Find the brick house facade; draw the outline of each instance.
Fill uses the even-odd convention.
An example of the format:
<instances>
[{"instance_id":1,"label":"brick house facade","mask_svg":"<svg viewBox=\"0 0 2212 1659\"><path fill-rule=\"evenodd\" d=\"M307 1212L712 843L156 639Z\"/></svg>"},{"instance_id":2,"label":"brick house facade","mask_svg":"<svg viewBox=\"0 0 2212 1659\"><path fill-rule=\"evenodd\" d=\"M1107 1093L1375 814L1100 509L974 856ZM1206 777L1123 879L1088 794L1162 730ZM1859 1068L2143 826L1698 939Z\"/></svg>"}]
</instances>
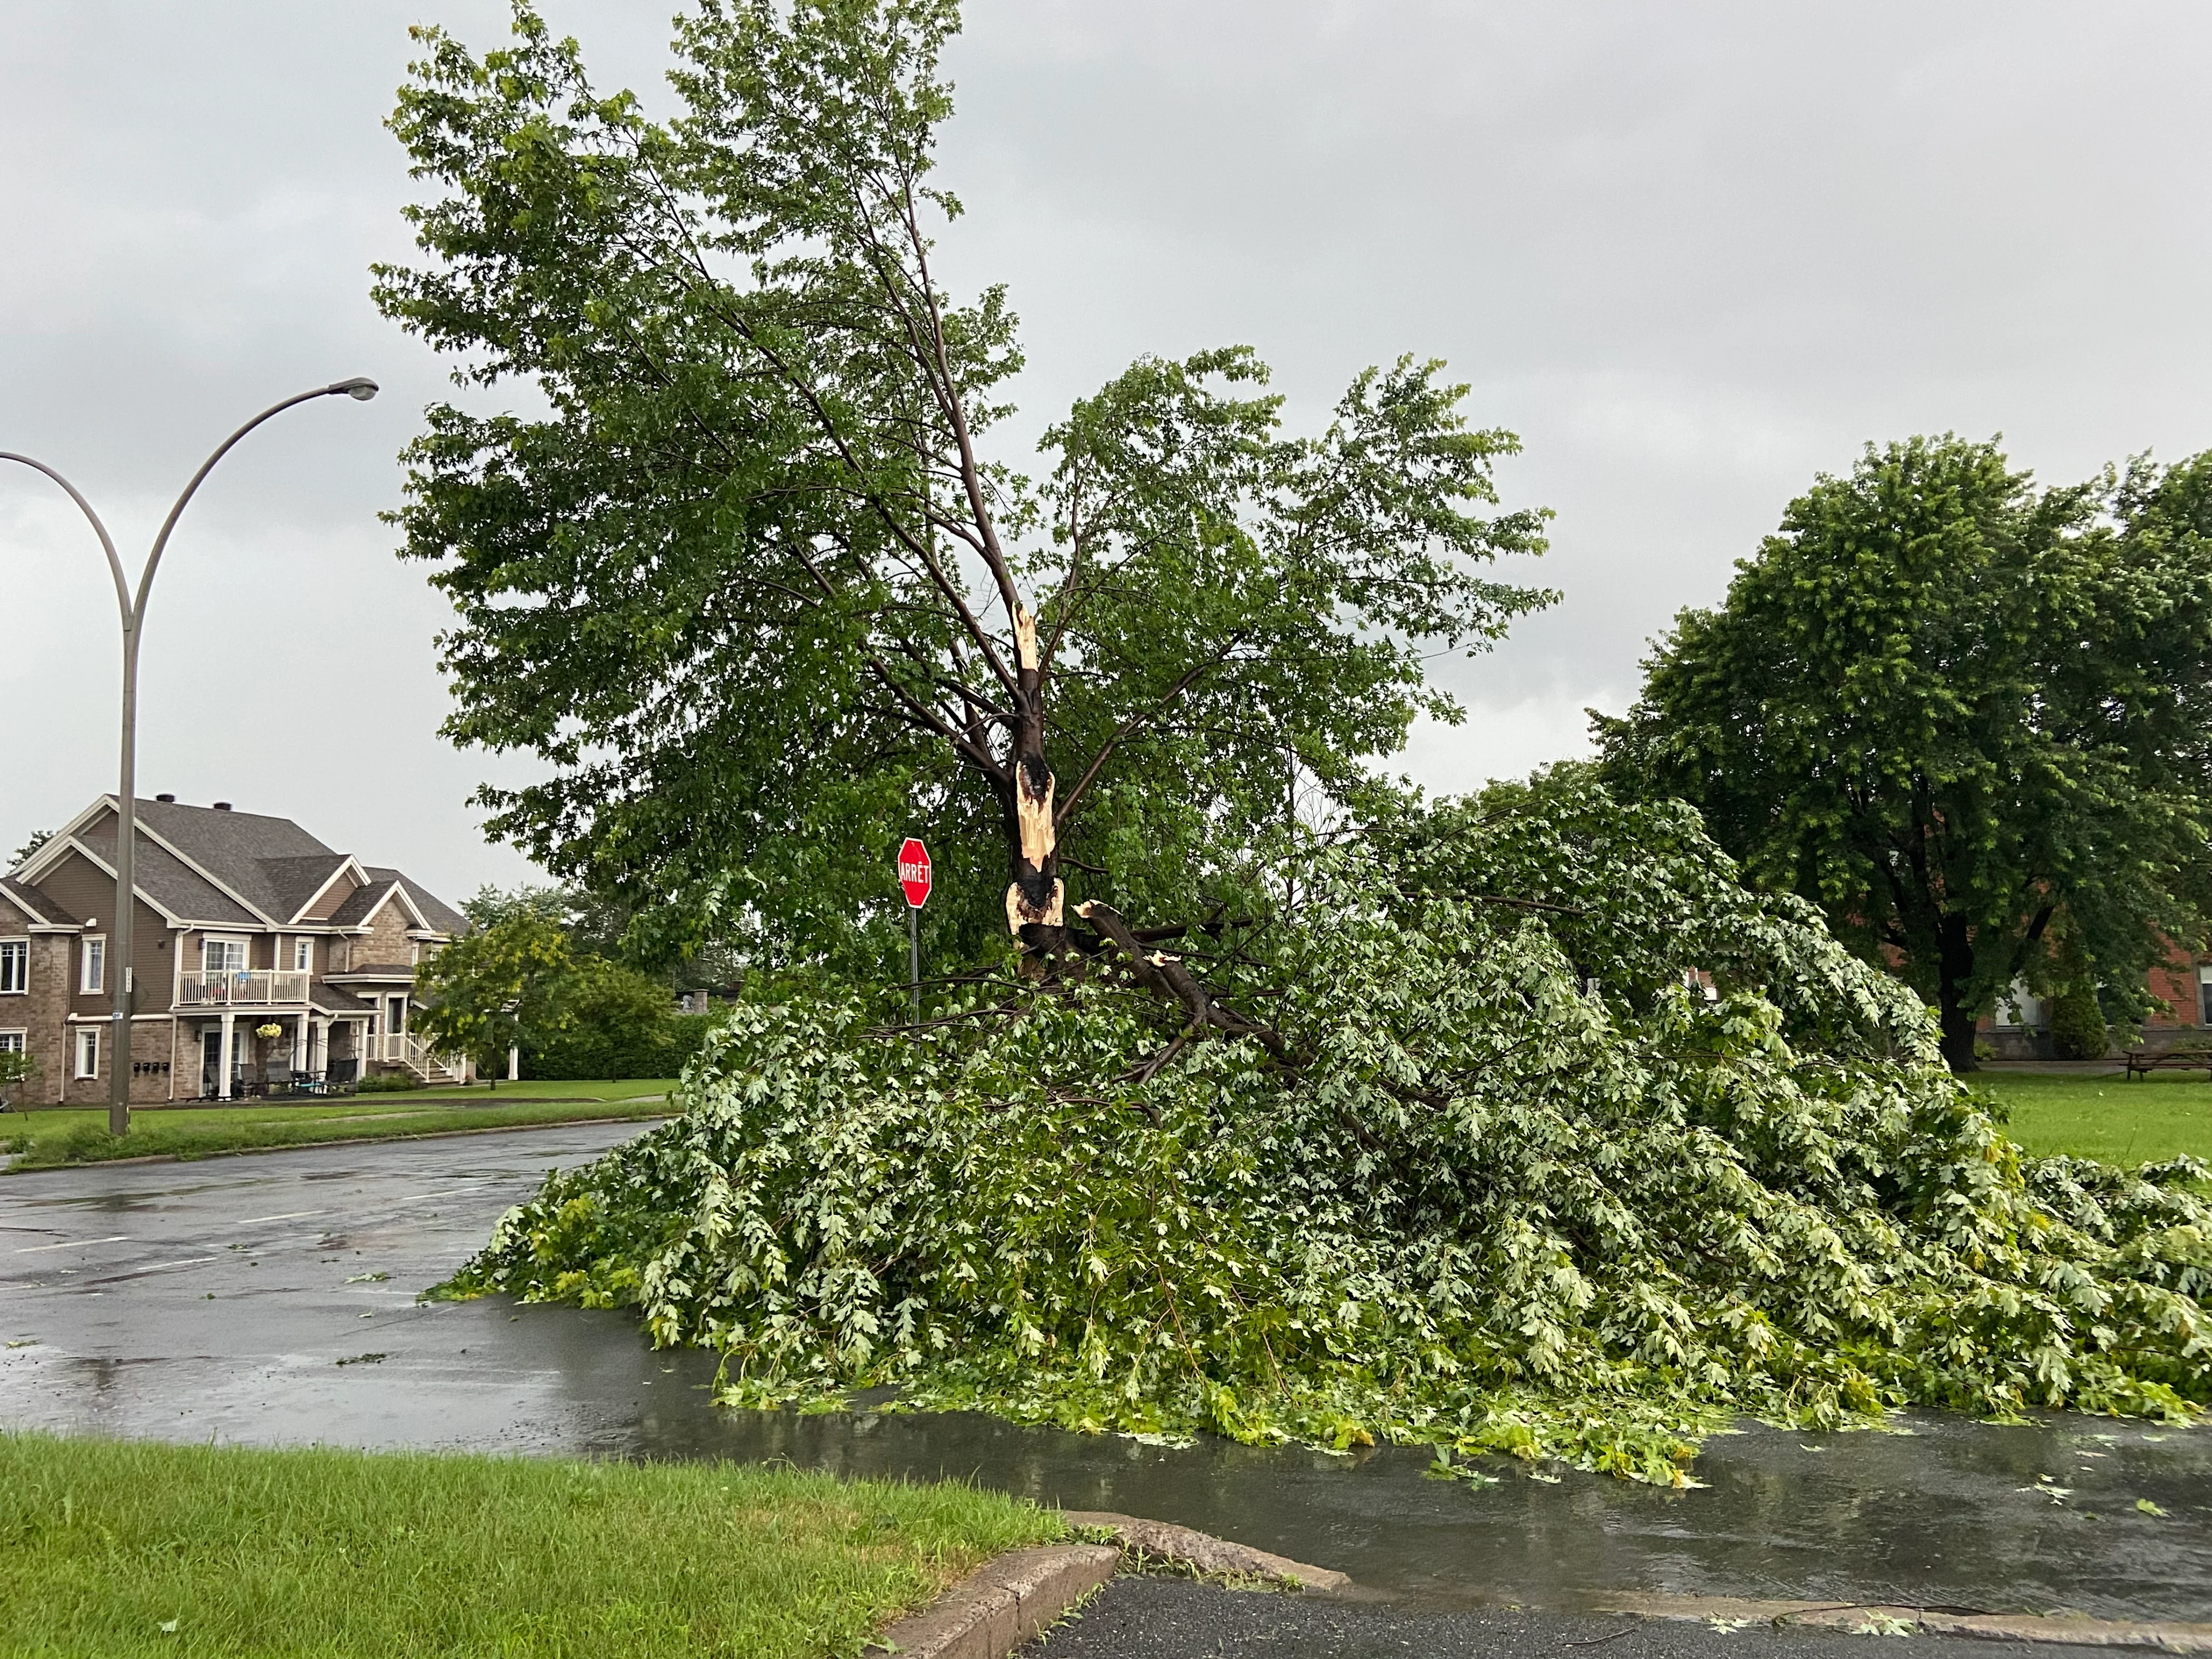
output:
<instances>
[{"instance_id":1,"label":"brick house facade","mask_svg":"<svg viewBox=\"0 0 2212 1659\"><path fill-rule=\"evenodd\" d=\"M312 1077L343 1084L375 1071L407 1069L426 1081L463 1081L469 1068L428 1054L408 1030L416 965L468 927L464 917L403 874L330 849L290 820L156 799L138 802L131 1093L133 1102L234 1097L264 1080ZM122 977L106 953L115 898L117 798L102 796L0 880L0 1045L29 1052L40 1071L21 1094L25 1104L98 1104L108 1098L113 990Z\"/></svg>"},{"instance_id":2,"label":"brick house facade","mask_svg":"<svg viewBox=\"0 0 2212 1659\"><path fill-rule=\"evenodd\" d=\"M2193 959L2177 951L2167 963L2151 969L2145 980L2153 1004L2141 1030L2141 1047L2156 1052L2182 1044L2212 1043L2212 957ZM2000 1059L2048 1059L2052 1057L2049 1004L2020 988L1979 1023L1979 1035Z\"/></svg>"}]
</instances>

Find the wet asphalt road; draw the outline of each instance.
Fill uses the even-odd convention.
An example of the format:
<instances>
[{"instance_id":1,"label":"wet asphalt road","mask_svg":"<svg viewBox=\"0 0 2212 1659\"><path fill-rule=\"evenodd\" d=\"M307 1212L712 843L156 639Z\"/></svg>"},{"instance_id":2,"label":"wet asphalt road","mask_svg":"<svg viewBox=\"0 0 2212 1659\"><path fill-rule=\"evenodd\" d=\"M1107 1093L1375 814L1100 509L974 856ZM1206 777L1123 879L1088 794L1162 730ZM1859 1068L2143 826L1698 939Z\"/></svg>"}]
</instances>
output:
<instances>
[{"instance_id":1,"label":"wet asphalt road","mask_svg":"<svg viewBox=\"0 0 2212 1659\"><path fill-rule=\"evenodd\" d=\"M563 1310L519 1310L498 1302L416 1306L416 1295L465 1263L506 1208L531 1194L550 1167L575 1164L641 1131L626 1123L267 1153L179 1164L102 1165L0 1176L0 1420L5 1426L181 1440L514 1450L587 1449L650 1395L659 1369L635 1340L580 1354L572 1342L539 1340L532 1322L574 1318Z\"/></svg>"},{"instance_id":2,"label":"wet asphalt road","mask_svg":"<svg viewBox=\"0 0 2212 1659\"><path fill-rule=\"evenodd\" d=\"M1494 1460L1486 1486L1425 1480L1425 1452L1388 1447L1354 1457L1206 1440L1186 1448L1030 1428L973 1414L727 1413L711 1407L712 1355L651 1352L629 1315L483 1302L417 1305L416 1296L464 1264L507 1206L532 1194L548 1169L586 1160L642 1128L614 1124L0 1176L0 1427L187 1440L665 1458L779 1459L848 1476L966 1479L1054 1505L1151 1515L1336 1568L1394 1599L1389 1607L1243 1595L1158 1580L1118 1584L1051 1646L1052 1656L1579 1652L1576 1641L1666 1658L1731 1647L1796 1655L1871 1639L1501 1610L1584 1608L1625 1593L1965 1606L2000 1612L2081 1611L2114 1619L2212 1620L2212 1433L2072 1417L2003 1428L1926 1413L1899 1420L1898 1434L1808 1435L1758 1428L1712 1441L1697 1466L1705 1486L1677 1492Z\"/></svg>"},{"instance_id":3,"label":"wet asphalt road","mask_svg":"<svg viewBox=\"0 0 2212 1659\"><path fill-rule=\"evenodd\" d=\"M1454 1613L1416 1612L1318 1598L1233 1591L1172 1577L1126 1577L1114 1580L1076 1617L1020 1650L1023 1659L1291 1659L1292 1656L1326 1656L1330 1659L1872 1659L1894 1652L1902 1659L2080 1659L2111 1656L2111 1649L1917 1636L1900 1650L1901 1638L1758 1626L1730 1631L1692 1622L1498 1609Z\"/></svg>"}]
</instances>

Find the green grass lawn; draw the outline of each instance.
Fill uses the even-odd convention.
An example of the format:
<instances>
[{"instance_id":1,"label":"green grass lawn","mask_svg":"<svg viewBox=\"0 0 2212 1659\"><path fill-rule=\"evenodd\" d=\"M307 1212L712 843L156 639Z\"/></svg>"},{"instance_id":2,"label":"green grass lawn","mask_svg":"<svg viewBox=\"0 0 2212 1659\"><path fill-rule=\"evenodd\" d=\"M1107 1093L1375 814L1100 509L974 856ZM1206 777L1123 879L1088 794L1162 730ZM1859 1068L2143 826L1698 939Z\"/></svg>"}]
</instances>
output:
<instances>
[{"instance_id":1,"label":"green grass lawn","mask_svg":"<svg viewBox=\"0 0 2212 1659\"><path fill-rule=\"evenodd\" d=\"M2203 1073L2160 1072L2130 1082L2118 1069L2075 1074L1981 1072L1972 1079L1977 1088L1995 1097L2009 1115L2008 1133L2030 1152L2041 1155L2063 1153L2130 1165L2189 1152L2212 1161L2212 1084Z\"/></svg>"},{"instance_id":2,"label":"green grass lawn","mask_svg":"<svg viewBox=\"0 0 2212 1659\"><path fill-rule=\"evenodd\" d=\"M629 1119L660 1115L671 1080L508 1083L494 1091L482 1086L360 1095L340 1099L264 1102L230 1107L136 1108L130 1133L119 1140L106 1133L105 1109L42 1109L0 1116L0 1150L15 1152L11 1169L22 1170L153 1154L191 1158L236 1151L309 1145L329 1140L400 1136L591 1119Z\"/></svg>"},{"instance_id":3,"label":"green grass lawn","mask_svg":"<svg viewBox=\"0 0 2212 1659\"><path fill-rule=\"evenodd\" d=\"M627 1464L326 1450L275 1451L0 1434L0 1649L13 1656L495 1656L506 1659L653 1659L658 1656L808 1659L849 1653L902 1610L919 1606L995 1553L1065 1535L1057 1517L1030 1504L964 1486L851 1482L781 1468L702 1463Z\"/></svg>"}]
</instances>

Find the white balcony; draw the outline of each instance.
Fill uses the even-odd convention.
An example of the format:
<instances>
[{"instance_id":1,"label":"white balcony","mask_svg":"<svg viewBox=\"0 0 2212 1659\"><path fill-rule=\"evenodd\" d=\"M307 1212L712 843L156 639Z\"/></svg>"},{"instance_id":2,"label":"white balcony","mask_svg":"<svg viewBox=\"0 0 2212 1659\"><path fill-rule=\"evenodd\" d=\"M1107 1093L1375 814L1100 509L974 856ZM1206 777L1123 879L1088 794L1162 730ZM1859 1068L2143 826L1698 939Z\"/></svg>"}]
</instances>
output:
<instances>
[{"instance_id":1,"label":"white balcony","mask_svg":"<svg viewBox=\"0 0 2212 1659\"><path fill-rule=\"evenodd\" d=\"M308 997L311 974L306 970L243 969L213 975L185 975L180 977L176 1005L179 1007L259 1006L304 1004Z\"/></svg>"}]
</instances>

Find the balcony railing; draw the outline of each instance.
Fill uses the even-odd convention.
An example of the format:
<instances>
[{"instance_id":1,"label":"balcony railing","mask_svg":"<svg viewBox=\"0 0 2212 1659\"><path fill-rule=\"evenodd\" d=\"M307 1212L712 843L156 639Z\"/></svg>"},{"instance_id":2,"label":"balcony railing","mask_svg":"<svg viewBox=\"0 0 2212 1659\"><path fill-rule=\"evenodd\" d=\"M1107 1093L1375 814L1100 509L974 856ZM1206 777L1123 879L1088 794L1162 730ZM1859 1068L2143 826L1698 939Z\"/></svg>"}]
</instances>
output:
<instances>
[{"instance_id":1,"label":"balcony railing","mask_svg":"<svg viewBox=\"0 0 2212 1659\"><path fill-rule=\"evenodd\" d=\"M306 970L242 969L225 973L180 975L177 1005L185 1007L302 1004L307 1000L311 974Z\"/></svg>"}]
</instances>

